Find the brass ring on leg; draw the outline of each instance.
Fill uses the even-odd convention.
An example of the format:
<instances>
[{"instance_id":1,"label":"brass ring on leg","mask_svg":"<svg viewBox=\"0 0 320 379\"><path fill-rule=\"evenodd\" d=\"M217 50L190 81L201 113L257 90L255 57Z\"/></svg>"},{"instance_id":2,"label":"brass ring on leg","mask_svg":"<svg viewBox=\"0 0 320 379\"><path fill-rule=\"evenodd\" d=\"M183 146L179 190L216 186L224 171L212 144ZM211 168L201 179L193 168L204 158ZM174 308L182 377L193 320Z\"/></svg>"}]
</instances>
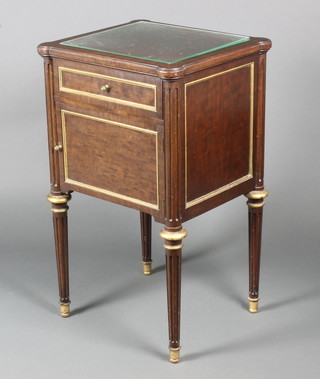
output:
<instances>
[{"instance_id":1,"label":"brass ring on leg","mask_svg":"<svg viewBox=\"0 0 320 379\"><path fill-rule=\"evenodd\" d=\"M162 229L160 232L160 237L166 240L173 241L178 241L184 239L187 235L187 231L184 229L182 229L178 231L169 231L165 229Z\"/></svg>"},{"instance_id":2,"label":"brass ring on leg","mask_svg":"<svg viewBox=\"0 0 320 379\"><path fill-rule=\"evenodd\" d=\"M69 208L67 204L71 199L71 196L68 192L67 194L59 195L48 194L47 199L52 205L51 211L56 214L62 213L66 213L67 212Z\"/></svg>"},{"instance_id":3,"label":"brass ring on leg","mask_svg":"<svg viewBox=\"0 0 320 379\"><path fill-rule=\"evenodd\" d=\"M173 363L178 363L180 360L180 351L181 347L177 348L173 348L169 347L170 358L170 362Z\"/></svg>"},{"instance_id":4,"label":"brass ring on leg","mask_svg":"<svg viewBox=\"0 0 320 379\"><path fill-rule=\"evenodd\" d=\"M61 317L66 318L70 316L70 302L68 303L60 303L60 309Z\"/></svg>"},{"instance_id":5,"label":"brass ring on leg","mask_svg":"<svg viewBox=\"0 0 320 379\"><path fill-rule=\"evenodd\" d=\"M47 200L52 204L59 205L67 203L71 198L71 194L69 193L62 195L56 195L50 194L47 196Z\"/></svg>"},{"instance_id":6,"label":"brass ring on leg","mask_svg":"<svg viewBox=\"0 0 320 379\"><path fill-rule=\"evenodd\" d=\"M256 203L252 203L249 199L246 204L249 206L247 207L254 208L259 208L264 206L265 205L265 201L263 201Z\"/></svg>"},{"instance_id":7,"label":"brass ring on leg","mask_svg":"<svg viewBox=\"0 0 320 379\"><path fill-rule=\"evenodd\" d=\"M152 272L151 267L152 262L150 261L151 262L146 262L142 261L143 267L143 274L147 276L150 275L151 275Z\"/></svg>"},{"instance_id":8,"label":"brass ring on leg","mask_svg":"<svg viewBox=\"0 0 320 379\"><path fill-rule=\"evenodd\" d=\"M249 304L249 312L252 313L257 313L258 311L258 303L260 299L260 298L253 299L249 297L248 296Z\"/></svg>"},{"instance_id":9,"label":"brass ring on leg","mask_svg":"<svg viewBox=\"0 0 320 379\"><path fill-rule=\"evenodd\" d=\"M244 196L248 198L248 199L255 200L262 200L268 196L269 194L270 193L266 190L261 190L263 191L252 191L248 193L247 192Z\"/></svg>"}]
</instances>

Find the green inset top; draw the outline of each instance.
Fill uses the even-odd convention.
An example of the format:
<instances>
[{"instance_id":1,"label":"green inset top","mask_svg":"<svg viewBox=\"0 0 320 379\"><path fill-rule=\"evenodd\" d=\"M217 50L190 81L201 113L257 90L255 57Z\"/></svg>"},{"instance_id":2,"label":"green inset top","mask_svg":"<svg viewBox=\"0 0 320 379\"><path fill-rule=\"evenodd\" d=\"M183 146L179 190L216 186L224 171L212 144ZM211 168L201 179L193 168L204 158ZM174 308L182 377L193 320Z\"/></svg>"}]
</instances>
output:
<instances>
[{"instance_id":1,"label":"green inset top","mask_svg":"<svg viewBox=\"0 0 320 379\"><path fill-rule=\"evenodd\" d=\"M127 56L161 63L172 64L207 53L251 40L250 37L207 30L158 23L146 21L138 21L103 31L94 33L81 37L61 42L62 45L110 53L118 55Z\"/></svg>"}]
</instances>

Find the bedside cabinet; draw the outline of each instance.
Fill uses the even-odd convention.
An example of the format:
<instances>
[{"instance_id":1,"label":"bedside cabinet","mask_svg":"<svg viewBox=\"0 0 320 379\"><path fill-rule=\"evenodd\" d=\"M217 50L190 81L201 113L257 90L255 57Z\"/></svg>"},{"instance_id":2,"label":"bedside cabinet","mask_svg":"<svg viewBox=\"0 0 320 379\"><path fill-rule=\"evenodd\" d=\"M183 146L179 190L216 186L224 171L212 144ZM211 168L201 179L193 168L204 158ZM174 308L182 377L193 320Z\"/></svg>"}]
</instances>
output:
<instances>
[{"instance_id":1,"label":"bedside cabinet","mask_svg":"<svg viewBox=\"0 0 320 379\"><path fill-rule=\"evenodd\" d=\"M272 45L268 39L250 37L139 20L118 26L40 45L37 50L44 57L51 183L51 192L48 196L53 216L60 296L61 315L66 318L70 312L70 303L68 277L68 246L67 213L71 192L78 192L140 210L143 273L151 275L151 218L164 225L160 235L163 239L166 258L170 362L179 362L180 346L180 311L182 248L187 232L183 227L183 223L241 195L246 195L249 212L249 311L258 311L262 213L264 199L268 194L264 187L264 126L266 53Z\"/></svg>"}]
</instances>

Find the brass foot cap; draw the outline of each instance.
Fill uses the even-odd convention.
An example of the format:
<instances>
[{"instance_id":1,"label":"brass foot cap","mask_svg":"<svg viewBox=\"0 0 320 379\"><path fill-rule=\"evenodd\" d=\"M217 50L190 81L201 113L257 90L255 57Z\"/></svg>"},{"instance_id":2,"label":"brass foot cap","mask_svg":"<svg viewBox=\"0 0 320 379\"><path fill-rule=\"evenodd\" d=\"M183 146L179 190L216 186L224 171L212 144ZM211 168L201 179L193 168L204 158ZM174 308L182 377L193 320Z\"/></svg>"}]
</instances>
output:
<instances>
[{"instance_id":1,"label":"brass foot cap","mask_svg":"<svg viewBox=\"0 0 320 379\"><path fill-rule=\"evenodd\" d=\"M65 318L69 317L70 315L70 303L60 303L60 312L62 317Z\"/></svg>"},{"instance_id":2,"label":"brass foot cap","mask_svg":"<svg viewBox=\"0 0 320 379\"><path fill-rule=\"evenodd\" d=\"M252 313L257 313L258 311L258 306L259 298L255 299L248 298L249 302L249 312Z\"/></svg>"},{"instance_id":3,"label":"brass foot cap","mask_svg":"<svg viewBox=\"0 0 320 379\"><path fill-rule=\"evenodd\" d=\"M182 348L178 347L180 348L169 348L170 356L170 362L173 363L178 363L180 360L180 349Z\"/></svg>"},{"instance_id":4,"label":"brass foot cap","mask_svg":"<svg viewBox=\"0 0 320 379\"><path fill-rule=\"evenodd\" d=\"M151 262L142 262L143 264L143 274L146 275L151 275L152 271L151 270Z\"/></svg>"}]
</instances>

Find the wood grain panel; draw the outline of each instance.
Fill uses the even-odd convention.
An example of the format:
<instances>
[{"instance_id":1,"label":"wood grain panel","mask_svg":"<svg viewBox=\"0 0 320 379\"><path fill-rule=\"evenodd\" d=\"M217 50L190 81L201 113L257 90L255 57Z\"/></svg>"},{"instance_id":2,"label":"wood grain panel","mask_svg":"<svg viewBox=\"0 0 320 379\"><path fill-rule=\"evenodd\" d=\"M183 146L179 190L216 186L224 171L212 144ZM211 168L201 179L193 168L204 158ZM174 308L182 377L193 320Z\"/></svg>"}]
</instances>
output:
<instances>
[{"instance_id":1,"label":"wood grain panel","mask_svg":"<svg viewBox=\"0 0 320 379\"><path fill-rule=\"evenodd\" d=\"M74 184L138 204L146 205L154 209L159 209L158 188L158 143L157 132L83 114L61 110L64 156L64 170L66 183Z\"/></svg>"},{"instance_id":2,"label":"wood grain panel","mask_svg":"<svg viewBox=\"0 0 320 379\"><path fill-rule=\"evenodd\" d=\"M234 186L252 178L252 139L253 117L253 62L245 65L233 68L186 84L186 189L186 204L187 208L206 200Z\"/></svg>"}]
</instances>

